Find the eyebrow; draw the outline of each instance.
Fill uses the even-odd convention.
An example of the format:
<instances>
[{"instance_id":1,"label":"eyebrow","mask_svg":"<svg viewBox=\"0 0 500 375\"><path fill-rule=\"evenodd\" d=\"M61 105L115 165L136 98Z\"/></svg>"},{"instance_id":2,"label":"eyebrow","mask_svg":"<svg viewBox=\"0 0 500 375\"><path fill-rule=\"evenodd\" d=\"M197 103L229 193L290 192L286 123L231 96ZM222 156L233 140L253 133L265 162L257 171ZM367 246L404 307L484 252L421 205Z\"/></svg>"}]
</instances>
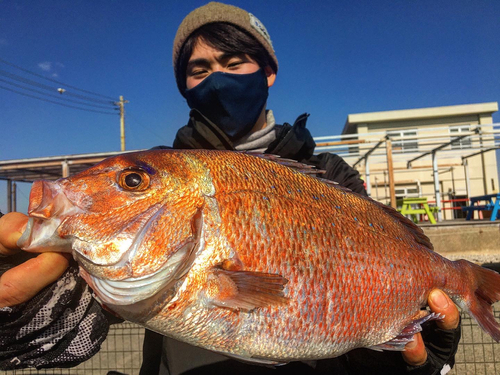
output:
<instances>
[{"instance_id":1,"label":"eyebrow","mask_svg":"<svg viewBox=\"0 0 500 375\"><path fill-rule=\"evenodd\" d=\"M187 65L187 68L188 70L193 67L196 66L202 65L203 66L209 65L209 61L207 59L203 58L197 58L199 59L190 60Z\"/></svg>"}]
</instances>

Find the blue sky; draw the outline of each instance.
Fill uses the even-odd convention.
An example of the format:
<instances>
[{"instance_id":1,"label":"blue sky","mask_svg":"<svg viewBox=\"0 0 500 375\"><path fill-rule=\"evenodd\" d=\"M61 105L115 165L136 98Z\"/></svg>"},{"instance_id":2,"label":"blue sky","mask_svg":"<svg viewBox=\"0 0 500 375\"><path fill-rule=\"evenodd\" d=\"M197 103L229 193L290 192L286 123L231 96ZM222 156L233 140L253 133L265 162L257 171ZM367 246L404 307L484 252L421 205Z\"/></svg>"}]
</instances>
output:
<instances>
[{"instance_id":1,"label":"blue sky","mask_svg":"<svg viewBox=\"0 0 500 375\"><path fill-rule=\"evenodd\" d=\"M279 70L275 86L271 88L268 108L273 109L278 123L291 122L303 112L311 113L308 126L314 136L340 134L348 114L367 112L500 101L500 36L500 1L441 0L437 1L418 0L284 1L271 0L243 1L235 0L230 3L242 7L256 15L269 30L279 62ZM121 95L125 96L127 149L148 148L160 144L171 145L177 129L187 122L188 107L176 88L171 61L172 42L177 28L185 15L207 1L125 0L118 1L62 0L0 0L0 58L22 68L69 85L117 99ZM118 116L78 110L30 98L0 88L0 160L93 152L117 151L120 147ZM8 80L13 74L51 86L63 86L40 78L0 62L0 79ZM20 211L26 203L29 187L23 187L19 195ZM0 181L0 210L6 210L4 183ZM20 90L0 81L0 86ZM67 93L83 94L67 87ZM500 122L498 112L493 121Z\"/></svg>"}]
</instances>

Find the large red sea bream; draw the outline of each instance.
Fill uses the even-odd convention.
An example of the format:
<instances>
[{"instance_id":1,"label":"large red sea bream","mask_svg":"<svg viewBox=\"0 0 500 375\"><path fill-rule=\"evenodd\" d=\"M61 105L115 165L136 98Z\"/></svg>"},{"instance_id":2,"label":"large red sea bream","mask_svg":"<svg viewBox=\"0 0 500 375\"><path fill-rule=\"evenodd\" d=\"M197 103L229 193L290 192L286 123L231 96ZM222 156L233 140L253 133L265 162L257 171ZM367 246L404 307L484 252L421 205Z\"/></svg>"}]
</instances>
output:
<instances>
[{"instance_id":1,"label":"large red sea bream","mask_svg":"<svg viewBox=\"0 0 500 375\"><path fill-rule=\"evenodd\" d=\"M432 251L432 245L420 229L393 209L334 185L267 158L233 152L193 150L158 150L125 154L107 159L83 172L54 182L36 181L30 195L29 226L18 243L26 250L71 252L80 265L81 273L103 304L124 318L187 343L239 358L264 363L335 357L355 348L364 347L402 350L426 318L421 310L432 288L441 288L463 309L475 318L481 327L496 340L500 341L500 326L492 314L491 304L500 299L500 275L463 260L449 261Z\"/></svg>"}]
</instances>

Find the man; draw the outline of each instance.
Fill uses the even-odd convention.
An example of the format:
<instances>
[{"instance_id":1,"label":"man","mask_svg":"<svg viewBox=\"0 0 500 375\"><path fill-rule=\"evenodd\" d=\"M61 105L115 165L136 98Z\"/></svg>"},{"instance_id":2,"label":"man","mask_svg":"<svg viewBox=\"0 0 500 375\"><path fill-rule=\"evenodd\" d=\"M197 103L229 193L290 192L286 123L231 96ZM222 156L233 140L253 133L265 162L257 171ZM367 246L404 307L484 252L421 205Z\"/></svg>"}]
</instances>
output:
<instances>
[{"instance_id":1,"label":"man","mask_svg":"<svg viewBox=\"0 0 500 375\"><path fill-rule=\"evenodd\" d=\"M201 148L265 152L311 164L326 171L323 177L334 180L360 194L366 194L358 173L336 155L326 153L314 156L315 143L306 127L307 115L302 115L292 124L276 125L272 111L266 109L268 90L275 82L278 69L278 62L267 30L255 16L239 8L218 3L210 3L191 12L181 23L174 41L173 60L177 86L191 109L189 123L179 130L173 144L174 148ZM429 305L433 311L444 314L445 318L426 330L429 345L425 348L420 333L402 355L398 353L377 353L366 349L354 351L338 358L304 363L298 362L272 369L243 363L148 332L145 339L144 362L141 374L246 373L291 373L298 371L305 373L401 373L430 374L439 373L446 364L452 365L459 338L459 319L458 310L445 294L436 290L429 296ZM75 301L75 308L70 311L85 310L93 313L76 314L73 323L68 325L64 317L68 309L62 309L58 316L63 328L72 334L56 334L62 354L51 360L42 355L44 365L73 364L90 357L105 335L99 335L94 327L105 327L108 319L92 299L87 301L88 290L71 270L65 272L68 262L61 254L44 253L7 271L0 280L0 307L10 307L19 312L29 321L29 314L16 306L25 302L34 310L43 309L45 305L58 306L52 302L58 299L52 283L62 275L68 283L78 285L80 292L72 295L69 301ZM25 215L11 214L0 220L0 252L6 256L16 251L15 241L19 238L26 221ZM70 348L84 342L81 338L85 333L94 334L95 344L86 347L81 356L69 356ZM48 284L48 300L35 304L40 290ZM29 323L17 321L9 315L9 327L26 327ZM23 362L39 363L35 354L22 358ZM92 321L84 323L89 315L93 315Z\"/></svg>"}]
</instances>

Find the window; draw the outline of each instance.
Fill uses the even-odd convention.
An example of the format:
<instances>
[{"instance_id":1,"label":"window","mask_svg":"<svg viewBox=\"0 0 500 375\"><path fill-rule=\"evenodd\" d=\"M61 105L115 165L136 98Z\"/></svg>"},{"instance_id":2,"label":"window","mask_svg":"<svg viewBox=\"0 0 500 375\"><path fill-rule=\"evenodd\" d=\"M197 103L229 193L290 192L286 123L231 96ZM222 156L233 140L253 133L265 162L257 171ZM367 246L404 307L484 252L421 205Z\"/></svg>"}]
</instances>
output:
<instances>
[{"instance_id":1,"label":"window","mask_svg":"<svg viewBox=\"0 0 500 375\"><path fill-rule=\"evenodd\" d=\"M418 185L414 187L401 187L395 188L395 194L397 199L406 198L420 197L420 193Z\"/></svg>"},{"instance_id":2,"label":"window","mask_svg":"<svg viewBox=\"0 0 500 375\"><path fill-rule=\"evenodd\" d=\"M456 126L450 127L449 132L450 130L451 141L455 137L463 135L466 133L470 132L470 127L469 125L466 125L462 126ZM451 148L454 149L458 149L471 148L471 139L470 137L466 137L455 141L451 144Z\"/></svg>"},{"instance_id":3,"label":"window","mask_svg":"<svg viewBox=\"0 0 500 375\"><path fill-rule=\"evenodd\" d=\"M386 135L393 139L392 146L394 152L401 152L401 153L418 151L417 131L416 129L407 129L409 130L388 131Z\"/></svg>"}]
</instances>

